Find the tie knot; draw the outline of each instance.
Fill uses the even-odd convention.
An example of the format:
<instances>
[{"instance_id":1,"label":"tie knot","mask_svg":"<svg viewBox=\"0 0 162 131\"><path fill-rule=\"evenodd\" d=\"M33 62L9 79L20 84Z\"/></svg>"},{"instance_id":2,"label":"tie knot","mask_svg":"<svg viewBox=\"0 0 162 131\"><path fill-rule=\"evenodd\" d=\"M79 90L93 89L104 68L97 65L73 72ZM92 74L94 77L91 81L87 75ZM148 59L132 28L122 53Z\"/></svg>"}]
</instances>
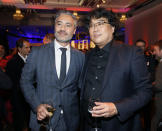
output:
<instances>
[{"instance_id":1,"label":"tie knot","mask_svg":"<svg viewBox=\"0 0 162 131\"><path fill-rule=\"evenodd\" d=\"M65 53L67 49L68 48L61 48L59 49L63 52L61 53Z\"/></svg>"}]
</instances>

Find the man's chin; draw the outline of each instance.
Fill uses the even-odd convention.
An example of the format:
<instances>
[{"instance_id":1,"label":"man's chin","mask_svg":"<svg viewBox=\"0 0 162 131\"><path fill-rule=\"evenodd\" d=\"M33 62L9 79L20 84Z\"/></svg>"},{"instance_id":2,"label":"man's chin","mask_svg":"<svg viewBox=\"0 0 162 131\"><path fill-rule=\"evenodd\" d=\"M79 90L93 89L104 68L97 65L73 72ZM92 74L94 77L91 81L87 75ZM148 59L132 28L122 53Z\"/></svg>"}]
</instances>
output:
<instances>
[{"instance_id":1,"label":"man's chin","mask_svg":"<svg viewBox=\"0 0 162 131\"><path fill-rule=\"evenodd\" d=\"M59 42L64 43L69 43L71 39L65 40L66 39L63 40L59 39L55 39Z\"/></svg>"}]
</instances>

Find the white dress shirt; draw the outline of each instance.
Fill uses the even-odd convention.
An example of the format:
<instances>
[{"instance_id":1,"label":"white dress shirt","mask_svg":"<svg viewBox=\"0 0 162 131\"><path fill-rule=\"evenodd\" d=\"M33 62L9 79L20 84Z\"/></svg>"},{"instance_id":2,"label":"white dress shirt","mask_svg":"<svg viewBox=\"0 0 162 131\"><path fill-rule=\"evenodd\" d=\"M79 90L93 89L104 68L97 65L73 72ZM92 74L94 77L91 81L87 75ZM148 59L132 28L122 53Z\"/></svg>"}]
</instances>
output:
<instances>
[{"instance_id":1,"label":"white dress shirt","mask_svg":"<svg viewBox=\"0 0 162 131\"><path fill-rule=\"evenodd\" d=\"M61 63L61 59L62 51L58 48L67 48L66 55L66 75L67 73L69 68L70 62L70 45L68 45L64 47L59 44L55 38L54 44L55 42L54 46L55 52L55 60L56 70L58 78L60 78L60 73Z\"/></svg>"},{"instance_id":2,"label":"white dress shirt","mask_svg":"<svg viewBox=\"0 0 162 131\"><path fill-rule=\"evenodd\" d=\"M22 59L24 62L25 64L26 62L27 56L25 57L23 57L18 51L18 54Z\"/></svg>"}]
</instances>

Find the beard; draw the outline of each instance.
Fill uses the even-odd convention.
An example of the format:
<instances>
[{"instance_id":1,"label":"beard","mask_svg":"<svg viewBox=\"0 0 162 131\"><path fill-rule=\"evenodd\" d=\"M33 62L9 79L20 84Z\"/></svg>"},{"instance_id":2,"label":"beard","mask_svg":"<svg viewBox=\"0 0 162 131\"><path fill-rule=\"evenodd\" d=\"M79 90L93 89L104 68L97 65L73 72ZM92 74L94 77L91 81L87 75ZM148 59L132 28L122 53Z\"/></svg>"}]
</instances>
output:
<instances>
[{"instance_id":1,"label":"beard","mask_svg":"<svg viewBox=\"0 0 162 131\"><path fill-rule=\"evenodd\" d=\"M60 36L59 32L60 33L63 31L60 31L55 33L55 37L57 41L62 43L66 43L70 42L71 38L72 40L73 35L70 35L65 32L64 31L65 35L64 37Z\"/></svg>"}]
</instances>

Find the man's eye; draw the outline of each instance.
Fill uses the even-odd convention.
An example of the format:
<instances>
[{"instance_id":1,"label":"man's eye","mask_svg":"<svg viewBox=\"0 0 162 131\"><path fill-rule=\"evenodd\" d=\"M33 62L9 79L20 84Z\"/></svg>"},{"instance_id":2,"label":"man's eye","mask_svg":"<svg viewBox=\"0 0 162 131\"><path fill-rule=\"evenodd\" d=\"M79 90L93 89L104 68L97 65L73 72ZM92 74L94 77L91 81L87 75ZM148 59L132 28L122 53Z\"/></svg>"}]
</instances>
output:
<instances>
[{"instance_id":1,"label":"man's eye","mask_svg":"<svg viewBox=\"0 0 162 131\"><path fill-rule=\"evenodd\" d=\"M71 27L71 24L68 24L65 26L70 27Z\"/></svg>"},{"instance_id":2,"label":"man's eye","mask_svg":"<svg viewBox=\"0 0 162 131\"><path fill-rule=\"evenodd\" d=\"M61 25L61 23L57 23L57 25Z\"/></svg>"}]
</instances>

